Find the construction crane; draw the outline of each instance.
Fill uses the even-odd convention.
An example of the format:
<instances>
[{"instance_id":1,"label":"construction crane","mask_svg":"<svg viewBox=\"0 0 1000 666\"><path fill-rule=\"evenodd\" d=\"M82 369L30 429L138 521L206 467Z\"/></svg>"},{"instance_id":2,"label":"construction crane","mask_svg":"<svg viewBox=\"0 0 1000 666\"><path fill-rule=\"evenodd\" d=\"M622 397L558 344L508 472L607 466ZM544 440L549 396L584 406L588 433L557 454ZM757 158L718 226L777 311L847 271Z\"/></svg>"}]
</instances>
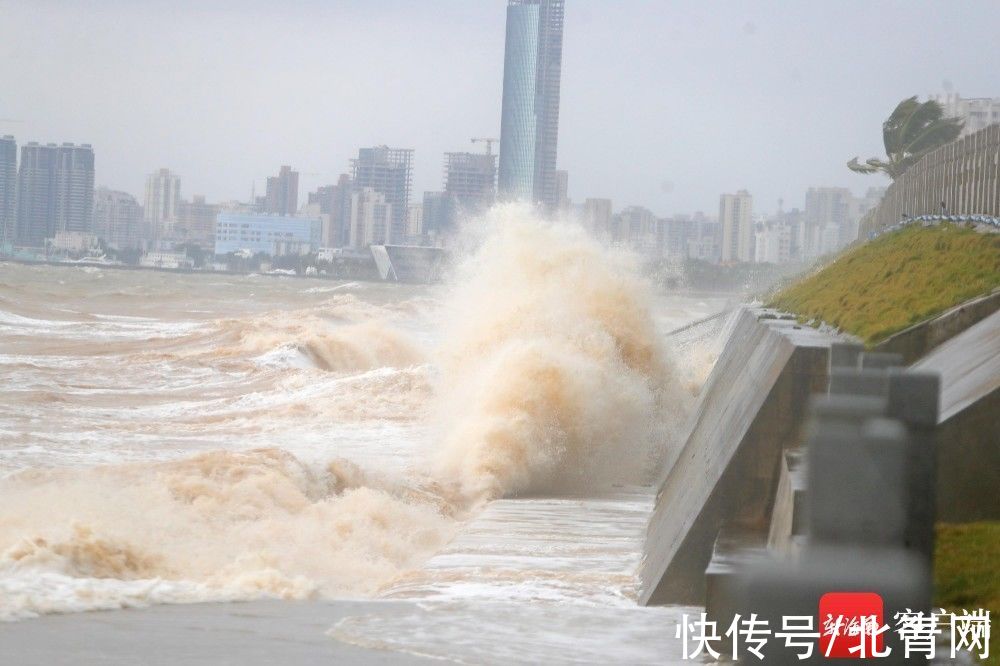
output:
<instances>
[{"instance_id":1,"label":"construction crane","mask_svg":"<svg viewBox=\"0 0 1000 666\"><path fill-rule=\"evenodd\" d=\"M495 138L488 138L477 137L470 139L473 144L482 142L486 142L486 156L492 156L492 148L494 143L499 143L499 139Z\"/></svg>"}]
</instances>

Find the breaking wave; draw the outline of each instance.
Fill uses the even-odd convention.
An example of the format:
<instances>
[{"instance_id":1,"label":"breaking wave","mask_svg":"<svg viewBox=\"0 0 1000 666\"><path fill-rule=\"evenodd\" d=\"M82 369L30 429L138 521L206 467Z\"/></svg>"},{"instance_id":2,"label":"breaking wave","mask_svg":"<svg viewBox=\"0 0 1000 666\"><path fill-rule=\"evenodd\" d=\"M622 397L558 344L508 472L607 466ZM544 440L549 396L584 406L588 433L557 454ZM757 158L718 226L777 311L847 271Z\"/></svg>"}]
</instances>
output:
<instances>
[{"instance_id":1,"label":"breaking wave","mask_svg":"<svg viewBox=\"0 0 1000 666\"><path fill-rule=\"evenodd\" d=\"M211 452L176 462L106 467L83 471L24 472L4 482L0 494L5 526L0 535L0 618L24 617L53 610L112 607L181 599L186 601L243 598L265 595L289 598L371 596L376 590L444 545L454 524L430 494L369 476L347 461L334 461L319 469L307 466L286 451L264 449L244 452ZM141 582L148 595L122 594L129 589L105 585L108 580ZM48 579L48 588L28 588L26 579Z\"/></svg>"},{"instance_id":2,"label":"breaking wave","mask_svg":"<svg viewBox=\"0 0 1000 666\"><path fill-rule=\"evenodd\" d=\"M487 239L460 271L450 303L450 319L441 344L439 406L443 443L438 459L439 473L468 499L478 500L513 494L592 489L611 482L640 481L660 454L683 399L651 315L650 292L627 257L608 253L578 227L534 220L523 206L511 205L495 208L487 219Z\"/></svg>"}]
</instances>

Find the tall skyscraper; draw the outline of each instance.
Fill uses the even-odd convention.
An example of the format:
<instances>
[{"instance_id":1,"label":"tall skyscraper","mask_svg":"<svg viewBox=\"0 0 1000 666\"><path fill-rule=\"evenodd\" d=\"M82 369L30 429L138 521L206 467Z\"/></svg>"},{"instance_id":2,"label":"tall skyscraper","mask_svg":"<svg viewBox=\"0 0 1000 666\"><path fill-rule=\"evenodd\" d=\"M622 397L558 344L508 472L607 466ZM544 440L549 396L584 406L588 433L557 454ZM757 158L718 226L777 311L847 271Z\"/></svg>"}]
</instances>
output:
<instances>
[{"instance_id":1,"label":"tall skyscraper","mask_svg":"<svg viewBox=\"0 0 1000 666\"><path fill-rule=\"evenodd\" d=\"M498 191L500 198L506 200L522 200L542 204L551 211L558 206L556 167L564 12L564 0L508 0L505 50Z\"/></svg>"},{"instance_id":2,"label":"tall skyscraper","mask_svg":"<svg viewBox=\"0 0 1000 666\"><path fill-rule=\"evenodd\" d=\"M94 154L90 144L78 146L70 143L42 145L32 142L22 147L20 168L18 174L15 243L38 248L45 247L46 239L53 238L57 232L89 233L93 228Z\"/></svg>"},{"instance_id":3,"label":"tall skyscraper","mask_svg":"<svg viewBox=\"0 0 1000 666\"><path fill-rule=\"evenodd\" d=\"M13 243L17 174L17 149L14 137L8 135L0 138L0 250Z\"/></svg>"},{"instance_id":4,"label":"tall skyscraper","mask_svg":"<svg viewBox=\"0 0 1000 666\"><path fill-rule=\"evenodd\" d=\"M112 247L119 250L141 248L141 239L142 210L135 198L128 193L102 188L96 189L94 201L94 233Z\"/></svg>"},{"instance_id":5,"label":"tall skyscraper","mask_svg":"<svg viewBox=\"0 0 1000 666\"><path fill-rule=\"evenodd\" d=\"M148 235L153 242L169 237L172 233L181 200L180 190L181 186L180 177L172 173L168 169L162 168L147 177L144 205L144 217L148 230Z\"/></svg>"},{"instance_id":6,"label":"tall skyscraper","mask_svg":"<svg viewBox=\"0 0 1000 666\"><path fill-rule=\"evenodd\" d=\"M351 161L354 189L370 188L385 196L385 202L391 206L391 227L388 236L394 239L403 239L406 231L412 179L413 149L394 149L384 145L376 147L359 149L358 158Z\"/></svg>"},{"instance_id":7,"label":"tall skyscraper","mask_svg":"<svg viewBox=\"0 0 1000 666\"><path fill-rule=\"evenodd\" d=\"M292 170L290 166L280 166L279 176L267 178L266 185L265 208L267 213L275 215L295 215L298 209L297 201L299 182L299 173Z\"/></svg>"},{"instance_id":8,"label":"tall skyscraper","mask_svg":"<svg viewBox=\"0 0 1000 666\"><path fill-rule=\"evenodd\" d=\"M721 262L750 262L754 261L755 240L754 229L752 219L752 196L745 190L741 190L734 194L721 194L720 199L719 222L722 228L722 237Z\"/></svg>"}]
</instances>

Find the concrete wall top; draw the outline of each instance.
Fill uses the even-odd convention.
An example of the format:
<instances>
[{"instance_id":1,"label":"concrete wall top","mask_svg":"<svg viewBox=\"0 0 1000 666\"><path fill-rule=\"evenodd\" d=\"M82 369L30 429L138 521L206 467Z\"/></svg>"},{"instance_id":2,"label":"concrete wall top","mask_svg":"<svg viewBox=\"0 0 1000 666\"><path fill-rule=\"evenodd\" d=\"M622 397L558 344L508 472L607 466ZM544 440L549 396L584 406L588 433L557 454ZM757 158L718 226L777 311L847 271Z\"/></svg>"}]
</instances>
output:
<instances>
[{"instance_id":1,"label":"concrete wall top","mask_svg":"<svg viewBox=\"0 0 1000 666\"><path fill-rule=\"evenodd\" d=\"M956 306L933 318L911 326L891 336L874 347L876 351L899 353L906 364L912 364L932 350L1000 309L1000 288L992 293L969 300Z\"/></svg>"},{"instance_id":2,"label":"concrete wall top","mask_svg":"<svg viewBox=\"0 0 1000 666\"><path fill-rule=\"evenodd\" d=\"M967 407L1000 388L1000 310L943 344L912 366L916 370L940 372L941 380L941 396L939 421L944 422Z\"/></svg>"}]
</instances>

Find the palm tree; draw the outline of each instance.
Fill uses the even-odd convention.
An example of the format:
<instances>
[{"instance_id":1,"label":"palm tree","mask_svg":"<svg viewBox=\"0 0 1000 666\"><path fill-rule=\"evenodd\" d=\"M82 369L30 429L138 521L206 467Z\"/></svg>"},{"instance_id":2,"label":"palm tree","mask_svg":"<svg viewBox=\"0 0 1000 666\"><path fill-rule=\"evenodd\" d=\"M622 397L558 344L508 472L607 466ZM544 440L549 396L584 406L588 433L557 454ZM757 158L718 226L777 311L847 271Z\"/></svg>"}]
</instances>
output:
<instances>
[{"instance_id":1,"label":"palm tree","mask_svg":"<svg viewBox=\"0 0 1000 666\"><path fill-rule=\"evenodd\" d=\"M922 103L915 96L901 101L888 119L883 124L883 140L888 160L870 158L862 165L856 156L846 164L851 170L866 174L883 172L895 180L927 153L956 139L961 132L964 122L958 118L944 118L942 106L933 100Z\"/></svg>"}]
</instances>

